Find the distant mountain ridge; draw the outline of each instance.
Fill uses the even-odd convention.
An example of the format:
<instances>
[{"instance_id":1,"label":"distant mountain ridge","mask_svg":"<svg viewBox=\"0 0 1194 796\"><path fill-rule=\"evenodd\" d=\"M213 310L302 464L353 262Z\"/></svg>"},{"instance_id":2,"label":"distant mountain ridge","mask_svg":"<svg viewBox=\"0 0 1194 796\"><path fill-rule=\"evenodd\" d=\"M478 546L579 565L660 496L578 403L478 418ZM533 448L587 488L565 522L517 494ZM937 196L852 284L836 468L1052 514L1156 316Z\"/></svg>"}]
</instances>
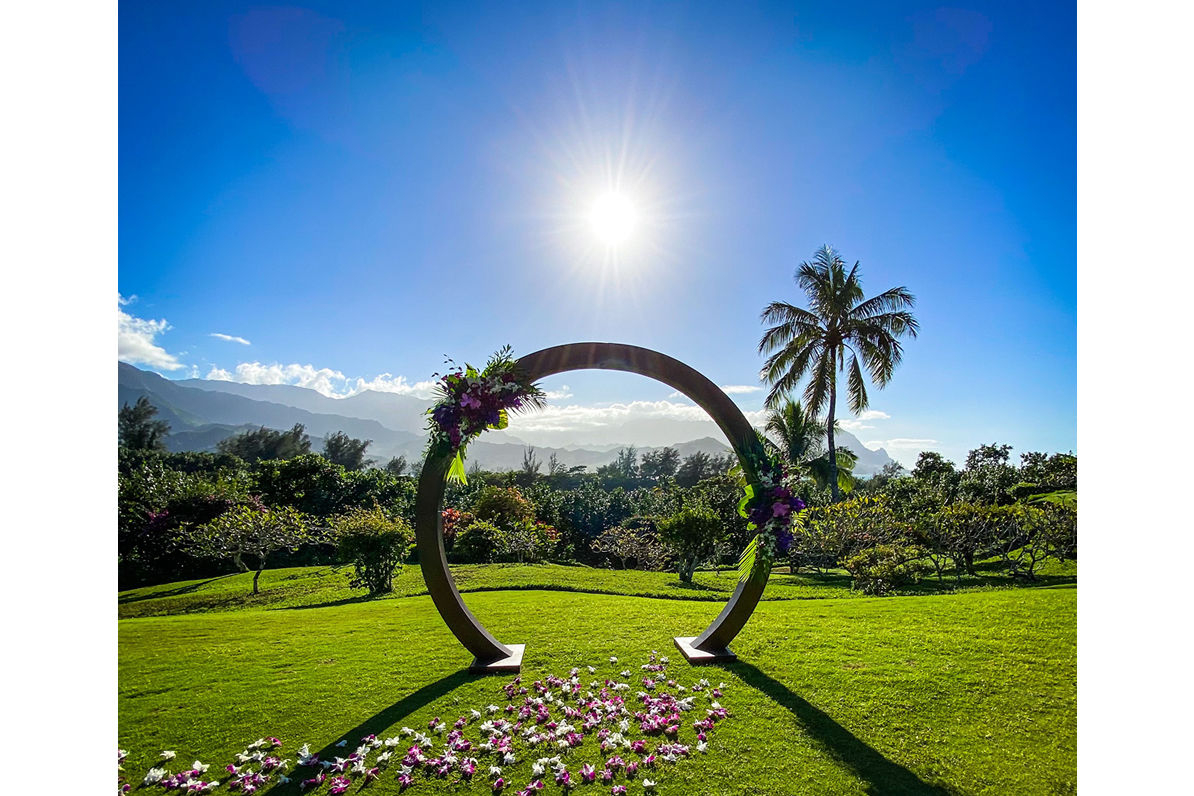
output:
<instances>
[{"instance_id":1,"label":"distant mountain ridge","mask_svg":"<svg viewBox=\"0 0 1194 796\"><path fill-rule=\"evenodd\" d=\"M312 439L312 450L321 451L323 436L340 431L356 438L373 440L368 457L383 463L393 456L405 456L410 463L421 459L426 439L426 411L432 402L407 395L368 391L346 398L330 398L310 389L289 385L256 385L225 381L190 379L173 381L120 361L118 406L134 402L143 394L159 409L159 417L172 425L166 444L171 451L213 451L221 439L261 426L283 430L301 422ZM731 450L714 422L662 419L629 421L611 432L627 438L628 442L532 446L544 469L552 452L565 467L584 465L592 470L614 461L620 448L634 443L642 454L667 446L676 448L682 458L699 451L716 456ZM468 461L494 471L520 468L527 442L513 433L491 431L468 447ZM838 445L850 448L860 458L855 471L862 476L876 473L891 459L884 450L870 451L852 434L842 431L838 436Z\"/></svg>"}]
</instances>

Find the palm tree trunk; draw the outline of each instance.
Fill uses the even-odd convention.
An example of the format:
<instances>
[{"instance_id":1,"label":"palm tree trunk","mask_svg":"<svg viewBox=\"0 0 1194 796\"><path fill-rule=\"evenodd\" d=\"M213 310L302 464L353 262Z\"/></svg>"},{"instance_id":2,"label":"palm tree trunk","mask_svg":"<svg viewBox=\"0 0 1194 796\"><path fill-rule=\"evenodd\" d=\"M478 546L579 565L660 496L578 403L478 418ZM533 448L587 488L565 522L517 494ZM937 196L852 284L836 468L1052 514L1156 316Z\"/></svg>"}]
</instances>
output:
<instances>
[{"instance_id":1,"label":"palm tree trunk","mask_svg":"<svg viewBox=\"0 0 1194 796\"><path fill-rule=\"evenodd\" d=\"M827 423L828 458L832 499L835 503L839 500L838 469L836 462L836 452L834 434L836 399L836 371L831 378Z\"/></svg>"}]
</instances>

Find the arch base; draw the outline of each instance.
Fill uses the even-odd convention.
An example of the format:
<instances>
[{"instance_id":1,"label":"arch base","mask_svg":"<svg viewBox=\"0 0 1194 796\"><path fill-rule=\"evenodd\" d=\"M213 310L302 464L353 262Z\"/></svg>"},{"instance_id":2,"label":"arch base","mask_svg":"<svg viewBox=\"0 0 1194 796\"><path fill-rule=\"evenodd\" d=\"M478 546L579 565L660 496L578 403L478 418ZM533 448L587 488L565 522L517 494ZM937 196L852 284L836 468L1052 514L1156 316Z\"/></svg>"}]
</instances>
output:
<instances>
[{"instance_id":1,"label":"arch base","mask_svg":"<svg viewBox=\"0 0 1194 796\"><path fill-rule=\"evenodd\" d=\"M719 663L726 663L736 661L738 656L727 647L718 649L708 650L693 646L698 637L675 637L673 640L676 646L690 664Z\"/></svg>"},{"instance_id":2,"label":"arch base","mask_svg":"<svg viewBox=\"0 0 1194 796\"><path fill-rule=\"evenodd\" d=\"M520 673L525 644L509 644L505 645L512 653L508 656L488 661L483 661L478 658L474 659L468 670L472 674L499 673Z\"/></svg>"}]
</instances>

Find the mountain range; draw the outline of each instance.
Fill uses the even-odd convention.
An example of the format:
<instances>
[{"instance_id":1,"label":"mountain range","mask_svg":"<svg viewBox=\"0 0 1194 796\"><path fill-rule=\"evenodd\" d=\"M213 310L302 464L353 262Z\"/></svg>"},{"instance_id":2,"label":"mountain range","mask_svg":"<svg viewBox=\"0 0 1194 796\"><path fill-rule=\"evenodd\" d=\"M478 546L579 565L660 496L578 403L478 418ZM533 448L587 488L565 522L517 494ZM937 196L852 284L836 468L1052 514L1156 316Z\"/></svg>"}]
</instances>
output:
<instances>
[{"instance_id":1,"label":"mountain range","mask_svg":"<svg viewBox=\"0 0 1194 796\"><path fill-rule=\"evenodd\" d=\"M322 449L321 438L339 431L355 438L372 440L368 457L382 463L395 456L405 456L411 463L421 458L426 438L426 412L432 402L407 395L369 390L346 398L331 398L311 389L288 385L261 385L202 379L170 380L120 361L118 385L118 407L146 395L172 429L165 443L171 451L212 451L221 439L263 426L284 431L301 422L311 438L313 451ZM615 443L578 434L569 442L558 432L551 437L554 446L535 446L536 457L545 464L553 452L565 466L584 465L591 470L614 461L620 448L633 443L642 453L671 444L682 458L698 451L714 455L731 450L713 420L693 421L658 419L629 421L604 432L604 437L625 440ZM489 470L506 470L520 468L528 442L505 431L493 431L469 445L468 459ZM891 460L884 450L868 450L849 431L838 434L838 445L848 447L860 457L855 473L871 476Z\"/></svg>"}]
</instances>

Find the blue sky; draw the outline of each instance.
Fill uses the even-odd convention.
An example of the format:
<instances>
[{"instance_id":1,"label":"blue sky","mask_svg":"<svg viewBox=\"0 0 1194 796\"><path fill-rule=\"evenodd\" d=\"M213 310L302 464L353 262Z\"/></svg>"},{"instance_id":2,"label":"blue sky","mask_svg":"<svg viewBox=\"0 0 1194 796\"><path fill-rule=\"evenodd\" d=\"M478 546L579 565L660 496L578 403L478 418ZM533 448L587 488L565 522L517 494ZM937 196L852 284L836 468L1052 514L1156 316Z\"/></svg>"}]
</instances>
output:
<instances>
[{"instance_id":1,"label":"blue sky","mask_svg":"<svg viewBox=\"0 0 1194 796\"><path fill-rule=\"evenodd\" d=\"M1075 25L1073 6L1003 3L940 7L930 4L448 4L336 3L279 6L125 3L120 7L120 295L122 358L174 378L214 376L307 384L340 395L365 385L408 391L442 368L444 355L479 363L505 342L521 353L564 342L595 339L634 343L672 354L724 385L757 386L759 311L771 299L801 300L791 273L824 242L861 266L868 294L903 284L915 294L922 331L888 389L871 391L872 418L845 421L859 438L910 464L920 449L939 450L960 463L969 448L998 440L1022 450L1076 450ZM548 380L574 418L626 403L626 415L685 416L669 388L634 376L581 372ZM629 240L612 253L595 238L586 216L595 198L613 186L637 204L641 218ZM761 408L761 391L734 394L747 412Z\"/></svg>"}]
</instances>

